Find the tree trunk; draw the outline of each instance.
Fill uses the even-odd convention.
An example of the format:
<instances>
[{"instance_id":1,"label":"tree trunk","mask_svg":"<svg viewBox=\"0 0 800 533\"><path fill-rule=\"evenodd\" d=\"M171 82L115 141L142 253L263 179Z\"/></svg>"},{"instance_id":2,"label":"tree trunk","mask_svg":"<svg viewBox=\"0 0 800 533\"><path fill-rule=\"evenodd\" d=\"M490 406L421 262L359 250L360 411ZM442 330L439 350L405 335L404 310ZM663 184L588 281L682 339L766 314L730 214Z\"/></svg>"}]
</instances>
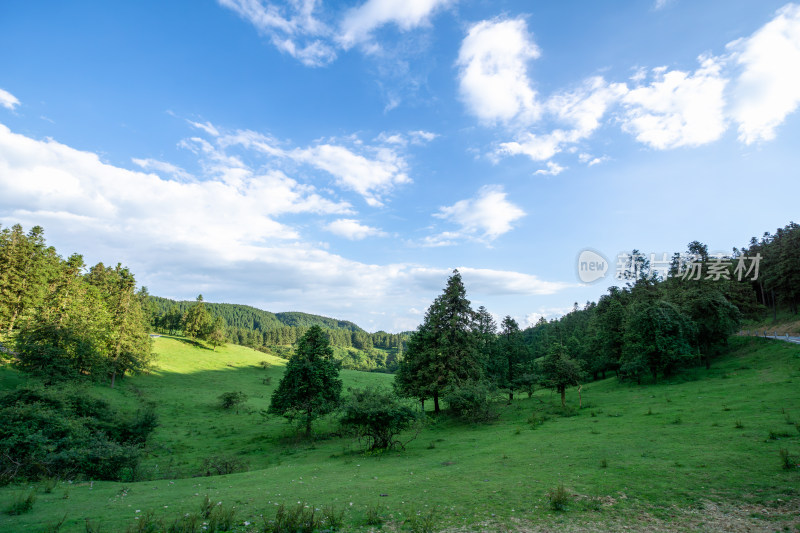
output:
<instances>
[{"instance_id":1,"label":"tree trunk","mask_svg":"<svg viewBox=\"0 0 800 533\"><path fill-rule=\"evenodd\" d=\"M438 395L438 391L437 391L433 393L434 405L434 413L436 414L440 413L439 399Z\"/></svg>"},{"instance_id":2,"label":"tree trunk","mask_svg":"<svg viewBox=\"0 0 800 533\"><path fill-rule=\"evenodd\" d=\"M509 402L510 404L513 400L513 391L510 391L509 394Z\"/></svg>"},{"instance_id":3,"label":"tree trunk","mask_svg":"<svg viewBox=\"0 0 800 533\"><path fill-rule=\"evenodd\" d=\"M560 386L559 389L561 397L561 400L562 408L565 407L565 386Z\"/></svg>"},{"instance_id":4,"label":"tree trunk","mask_svg":"<svg viewBox=\"0 0 800 533\"><path fill-rule=\"evenodd\" d=\"M112 373L111 379L111 383L110 388L112 388L113 389L115 385L116 371L115 369Z\"/></svg>"},{"instance_id":5,"label":"tree trunk","mask_svg":"<svg viewBox=\"0 0 800 533\"><path fill-rule=\"evenodd\" d=\"M577 389L579 397L579 409L582 408L582 399L581 395L582 387L579 383L578 385L578 389Z\"/></svg>"}]
</instances>

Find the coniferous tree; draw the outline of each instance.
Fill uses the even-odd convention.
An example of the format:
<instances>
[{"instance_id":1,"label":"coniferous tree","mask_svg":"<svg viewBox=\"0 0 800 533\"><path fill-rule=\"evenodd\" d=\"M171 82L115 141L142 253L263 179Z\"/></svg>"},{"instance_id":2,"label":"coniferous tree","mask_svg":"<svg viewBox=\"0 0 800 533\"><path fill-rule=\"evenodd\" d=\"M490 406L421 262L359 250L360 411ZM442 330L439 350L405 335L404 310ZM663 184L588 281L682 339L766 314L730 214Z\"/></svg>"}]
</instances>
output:
<instances>
[{"instance_id":1,"label":"coniferous tree","mask_svg":"<svg viewBox=\"0 0 800 533\"><path fill-rule=\"evenodd\" d=\"M306 436L310 436L313 420L333 410L338 404L342 388L342 381L338 379L340 366L339 362L333 359L333 353L327 337L322 329L315 324L299 340L295 353L288 361L284 375L272 395L268 412L286 417L290 420L299 418L303 421Z\"/></svg>"},{"instance_id":2,"label":"coniferous tree","mask_svg":"<svg viewBox=\"0 0 800 533\"><path fill-rule=\"evenodd\" d=\"M395 379L396 390L402 395L420 399L433 398L435 413L440 411L439 399L449 390L469 381L479 381L482 377L482 370L479 362L474 331L475 313L471 308L459 271L454 270L442 294L436 298L427 311L423 322L409 340Z\"/></svg>"}]
</instances>

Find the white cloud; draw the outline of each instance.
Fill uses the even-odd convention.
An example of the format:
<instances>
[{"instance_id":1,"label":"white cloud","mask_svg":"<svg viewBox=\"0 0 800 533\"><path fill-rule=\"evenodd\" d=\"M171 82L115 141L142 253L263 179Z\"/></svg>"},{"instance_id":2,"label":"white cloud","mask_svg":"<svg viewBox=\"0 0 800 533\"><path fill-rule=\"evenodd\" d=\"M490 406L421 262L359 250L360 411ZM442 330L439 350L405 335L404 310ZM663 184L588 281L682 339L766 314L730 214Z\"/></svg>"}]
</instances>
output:
<instances>
[{"instance_id":1,"label":"white cloud","mask_svg":"<svg viewBox=\"0 0 800 533\"><path fill-rule=\"evenodd\" d=\"M457 62L461 97L470 112L486 123L513 121L530 122L538 117L540 109L527 72L527 62L540 56L540 51L528 34L526 22L522 18L502 20L486 20L472 26L462 43Z\"/></svg>"},{"instance_id":2,"label":"white cloud","mask_svg":"<svg viewBox=\"0 0 800 533\"><path fill-rule=\"evenodd\" d=\"M767 141L775 138L775 130L784 120L786 116L796 110L800 101L800 5L789 3L777 12L776 17L749 37L732 42L727 46L733 55L733 60L742 72L734 82L731 115L738 124L739 139L747 144L759 141Z\"/></svg>"},{"instance_id":3,"label":"white cloud","mask_svg":"<svg viewBox=\"0 0 800 533\"><path fill-rule=\"evenodd\" d=\"M326 225L324 229L336 235L352 240L360 240L372 236L384 236L387 234L380 229L361 224L355 219L338 219Z\"/></svg>"},{"instance_id":4,"label":"white cloud","mask_svg":"<svg viewBox=\"0 0 800 533\"><path fill-rule=\"evenodd\" d=\"M214 125L207 121L203 123L187 120L189 124L196 128L206 132L206 133L215 137L219 137L220 133Z\"/></svg>"},{"instance_id":5,"label":"white cloud","mask_svg":"<svg viewBox=\"0 0 800 533\"><path fill-rule=\"evenodd\" d=\"M0 106L13 111L21 102L13 95L7 91L0 88Z\"/></svg>"},{"instance_id":6,"label":"white cloud","mask_svg":"<svg viewBox=\"0 0 800 533\"><path fill-rule=\"evenodd\" d=\"M627 91L626 85L617 83L607 83L602 77L592 77L587 80L577 89L554 94L545 102L544 109L548 116L558 123L568 127L555 129L545 134L537 134L525 131L519 134L516 141L501 143L496 153L502 155L525 155L535 161L546 161L562 151L565 147L579 142L589 137L602 125L601 120L609 108L617 102Z\"/></svg>"},{"instance_id":7,"label":"white cloud","mask_svg":"<svg viewBox=\"0 0 800 533\"><path fill-rule=\"evenodd\" d=\"M390 23L397 25L401 30L406 31L427 24L429 19L437 10L450 4L452 0L368 0L361 5L348 11L341 24L338 40L342 47L347 49L357 44L370 40L372 32L376 29Z\"/></svg>"},{"instance_id":8,"label":"white cloud","mask_svg":"<svg viewBox=\"0 0 800 533\"><path fill-rule=\"evenodd\" d=\"M300 184L276 169L256 171L246 165L233 168L241 177L236 185L225 182L224 161L235 161L198 142L197 156L214 160L206 165L214 172L189 183L164 179L155 174L124 169L102 162L96 154L78 150L52 140L39 141L13 132L0 123L0 224L43 225L49 242L63 255L78 251L89 261L122 262L136 273L138 282L149 286L152 293L175 298L192 298L201 291L209 301L234 301L272 310L300 309L356 321L375 328L396 331L414 328L420 317L409 309L424 307L444 284L450 270L410 264L370 264L351 260L304 241L296 227L276 220L284 214L324 215L347 213L349 206L322 198L312 186ZM470 293L520 295L550 294L563 288L564 284L545 282L529 274L485 269L462 268ZM379 322L371 322L371 311L389 311Z\"/></svg>"},{"instance_id":9,"label":"white cloud","mask_svg":"<svg viewBox=\"0 0 800 533\"><path fill-rule=\"evenodd\" d=\"M547 167L546 169L540 169L534 172L534 175L550 175L555 176L563 172L566 168L552 161L549 161L546 163Z\"/></svg>"},{"instance_id":10,"label":"white cloud","mask_svg":"<svg viewBox=\"0 0 800 533\"><path fill-rule=\"evenodd\" d=\"M515 294L538 295L553 294L571 285L561 282L546 282L533 275L509 271L502 271L464 267L457 267L461 273L465 284L477 292L485 294Z\"/></svg>"},{"instance_id":11,"label":"white cloud","mask_svg":"<svg viewBox=\"0 0 800 533\"><path fill-rule=\"evenodd\" d=\"M512 229L514 222L525 216L524 211L517 206L506 200L506 194L501 186L495 185L489 185L481 188L475 198L458 201L454 205L442 207L435 216L452 222L460 226L460 235L486 240L493 240ZM456 234L446 234L450 237L455 237Z\"/></svg>"},{"instance_id":12,"label":"white cloud","mask_svg":"<svg viewBox=\"0 0 800 533\"><path fill-rule=\"evenodd\" d=\"M291 154L292 159L304 162L323 170L334 176L340 186L354 191L363 196L369 206L382 206L382 197L397 185L411 182L405 171L406 161L391 149L381 148L375 150L373 160L355 153L346 147L328 144L321 144L310 148L294 150Z\"/></svg>"},{"instance_id":13,"label":"white cloud","mask_svg":"<svg viewBox=\"0 0 800 533\"><path fill-rule=\"evenodd\" d=\"M331 33L329 28L313 15L319 0L292 0L285 6L279 6L264 0L218 0L219 4L236 12L239 16L253 24L262 34L269 37L278 49L289 54L308 66L316 67L325 65L336 59L336 51L324 38Z\"/></svg>"},{"instance_id":14,"label":"white cloud","mask_svg":"<svg viewBox=\"0 0 800 533\"><path fill-rule=\"evenodd\" d=\"M638 141L657 149L668 149L684 146L698 146L720 139L726 128L724 92L728 81L721 75L721 61L717 58L702 55L699 59L701 66L692 74L677 70L653 69L654 81L650 84L632 89L622 98L627 110L623 119L623 129L635 136Z\"/></svg>"},{"instance_id":15,"label":"white cloud","mask_svg":"<svg viewBox=\"0 0 800 533\"><path fill-rule=\"evenodd\" d=\"M154 159L144 159L132 158L133 162L144 170L148 171L153 171L168 175L182 181L189 181L193 179L192 175L181 168L168 162L159 161Z\"/></svg>"},{"instance_id":16,"label":"white cloud","mask_svg":"<svg viewBox=\"0 0 800 533\"><path fill-rule=\"evenodd\" d=\"M604 162L610 159L608 156L596 157L588 153L579 153L579 161L585 164L590 167Z\"/></svg>"}]
</instances>

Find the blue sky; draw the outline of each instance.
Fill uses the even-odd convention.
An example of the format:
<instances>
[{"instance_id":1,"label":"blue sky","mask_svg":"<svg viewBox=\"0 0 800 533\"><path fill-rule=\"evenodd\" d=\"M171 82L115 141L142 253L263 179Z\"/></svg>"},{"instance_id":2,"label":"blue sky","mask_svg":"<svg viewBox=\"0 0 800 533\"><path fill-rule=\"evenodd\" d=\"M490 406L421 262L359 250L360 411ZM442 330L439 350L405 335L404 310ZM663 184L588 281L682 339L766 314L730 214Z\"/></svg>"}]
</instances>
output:
<instances>
[{"instance_id":1,"label":"blue sky","mask_svg":"<svg viewBox=\"0 0 800 533\"><path fill-rule=\"evenodd\" d=\"M568 311L576 301L596 300L612 282L616 254L633 248L656 254L680 252L695 239L722 253L797 219L800 124L800 4L768 1L536 2L445 0L354 0L349 2L240 0L73 2L8 0L0 4L0 225L42 225L48 240L64 256L79 251L89 264L123 262L152 293L166 297L249 304L272 311L298 310L352 320L370 331L413 329L454 268L460 268L473 306L484 305L498 317L510 314L524 325ZM576 269L577 254L590 247L612 261L610 276L592 285L580 284Z\"/></svg>"}]
</instances>

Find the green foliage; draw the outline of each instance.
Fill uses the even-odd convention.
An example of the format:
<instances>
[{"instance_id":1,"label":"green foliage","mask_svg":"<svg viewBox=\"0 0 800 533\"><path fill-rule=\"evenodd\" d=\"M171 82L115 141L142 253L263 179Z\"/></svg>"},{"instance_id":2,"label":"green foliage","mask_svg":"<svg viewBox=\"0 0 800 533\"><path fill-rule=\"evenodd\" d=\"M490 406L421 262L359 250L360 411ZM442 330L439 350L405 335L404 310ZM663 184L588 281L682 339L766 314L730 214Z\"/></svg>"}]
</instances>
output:
<instances>
[{"instance_id":1,"label":"green foliage","mask_svg":"<svg viewBox=\"0 0 800 533\"><path fill-rule=\"evenodd\" d=\"M342 388L342 381L338 379L340 364L332 359L332 351L325 333L319 326L314 326L299 340L296 352L288 362L284 375L272 395L268 413L284 416L290 420L300 417L304 422L306 436L310 436L312 421L320 416L328 413L337 407Z\"/></svg>"},{"instance_id":2,"label":"green foliage","mask_svg":"<svg viewBox=\"0 0 800 533\"><path fill-rule=\"evenodd\" d=\"M547 496L551 510L561 512L567 510L572 498L568 491L564 488L563 484L549 490Z\"/></svg>"},{"instance_id":3,"label":"green foliage","mask_svg":"<svg viewBox=\"0 0 800 533\"><path fill-rule=\"evenodd\" d=\"M27 491L21 491L17 493L9 506L5 510L5 514L10 515L20 515L28 512L32 509L36 499L36 491L34 487Z\"/></svg>"},{"instance_id":4,"label":"green foliage","mask_svg":"<svg viewBox=\"0 0 800 533\"><path fill-rule=\"evenodd\" d=\"M220 475L226 475L240 472L248 471L248 464L246 460L239 457L228 455L214 455L203 459L203 473L205 476Z\"/></svg>"},{"instance_id":5,"label":"green foliage","mask_svg":"<svg viewBox=\"0 0 800 533\"><path fill-rule=\"evenodd\" d=\"M93 479L117 480L122 473L135 468L139 461L141 446L155 425L154 416L145 411L132 418L124 417L110 408L106 402L92 398L81 391L70 392L53 389L22 388L0 397L0 468L0 482L8 482L18 479L35 479L51 477L71 478L77 475Z\"/></svg>"},{"instance_id":6,"label":"green foliage","mask_svg":"<svg viewBox=\"0 0 800 533\"><path fill-rule=\"evenodd\" d=\"M625 375L640 380L642 374L649 371L655 381L660 373L669 376L677 368L693 358L690 341L695 334L695 327L691 320L683 314L677 306L665 301L639 303L634 306L626 324L625 342L620 370Z\"/></svg>"},{"instance_id":7,"label":"green foliage","mask_svg":"<svg viewBox=\"0 0 800 533\"><path fill-rule=\"evenodd\" d=\"M781 467L785 470L789 470L793 469L797 467L797 459L789 454L788 450L782 448L779 450L779 454L781 462Z\"/></svg>"},{"instance_id":8,"label":"green foliage","mask_svg":"<svg viewBox=\"0 0 800 533\"><path fill-rule=\"evenodd\" d=\"M222 394L218 397L221 408L227 410L238 409L240 405L246 402L248 398L246 394L240 391L230 391Z\"/></svg>"},{"instance_id":9,"label":"green foliage","mask_svg":"<svg viewBox=\"0 0 800 533\"><path fill-rule=\"evenodd\" d=\"M412 407L401 402L390 390L369 387L362 389L349 389L349 395L343 407L343 414L339 421L345 428L353 430L364 443L365 447L370 451L389 449L396 447L405 448L405 444L398 439L398 435L419 419L417 413Z\"/></svg>"},{"instance_id":10,"label":"green foliage","mask_svg":"<svg viewBox=\"0 0 800 533\"><path fill-rule=\"evenodd\" d=\"M580 362L570 357L564 345L555 341L551 346L547 356L541 361L540 366L541 383L544 387L551 388L560 393L562 406L565 407L565 391L568 386L579 385L585 376Z\"/></svg>"},{"instance_id":11,"label":"green foliage","mask_svg":"<svg viewBox=\"0 0 800 533\"><path fill-rule=\"evenodd\" d=\"M314 507L303 503L298 502L298 504L288 509L284 504L280 504L276 510L275 518L270 521L265 520L265 531L272 533L313 533L321 529L323 525L323 517L317 514Z\"/></svg>"},{"instance_id":12,"label":"green foliage","mask_svg":"<svg viewBox=\"0 0 800 533\"><path fill-rule=\"evenodd\" d=\"M497 388L484 381L469 381L448 391L444 398L450 411L456 416L464 420L475 423L480 422L487 422L495 419L500 415L494 406L497 399Z\"/></svg>"},{"instance_id":13,"label":"green foliage","mask_svg":"<svg viewBox=\"0 0 800 533\"><path fill-rule=\"evenodd\" d=\"M384 522L384 518L383 516L381 507L376 505L369 505L366 510L365 519L365 525L370 526L382 526Z\"/></svg>"},{"instance_id":14,"label":"green foliage","mask_svg":"<svg viewBox=\"0 0 800 533\"><path fill-rule=\"evenodd\" d=\"M404 360L400 363L395 379L395 389L403 396L421 399L433 398L435 413L440 411L439 398L449 390L458 387L462 382L481 379L482 371L477 350L478 340L474 332L475 314L471 307L459 272L455 269L442 294L438 296L427 310L424 321L409 340Z\"/></svg>"},{"instance_id":15,"label":"green foliage","mask_svg":"<svg viewBox=\"0 0 800 533\"><path fill-rule=\"evenodd\" d=\"M438 530L435 509L431 509L427 512L420 511L412 512L410 516L404 521L404 525L408 527L412 533L433 533Z\"/></svg>"}]
</instances>

